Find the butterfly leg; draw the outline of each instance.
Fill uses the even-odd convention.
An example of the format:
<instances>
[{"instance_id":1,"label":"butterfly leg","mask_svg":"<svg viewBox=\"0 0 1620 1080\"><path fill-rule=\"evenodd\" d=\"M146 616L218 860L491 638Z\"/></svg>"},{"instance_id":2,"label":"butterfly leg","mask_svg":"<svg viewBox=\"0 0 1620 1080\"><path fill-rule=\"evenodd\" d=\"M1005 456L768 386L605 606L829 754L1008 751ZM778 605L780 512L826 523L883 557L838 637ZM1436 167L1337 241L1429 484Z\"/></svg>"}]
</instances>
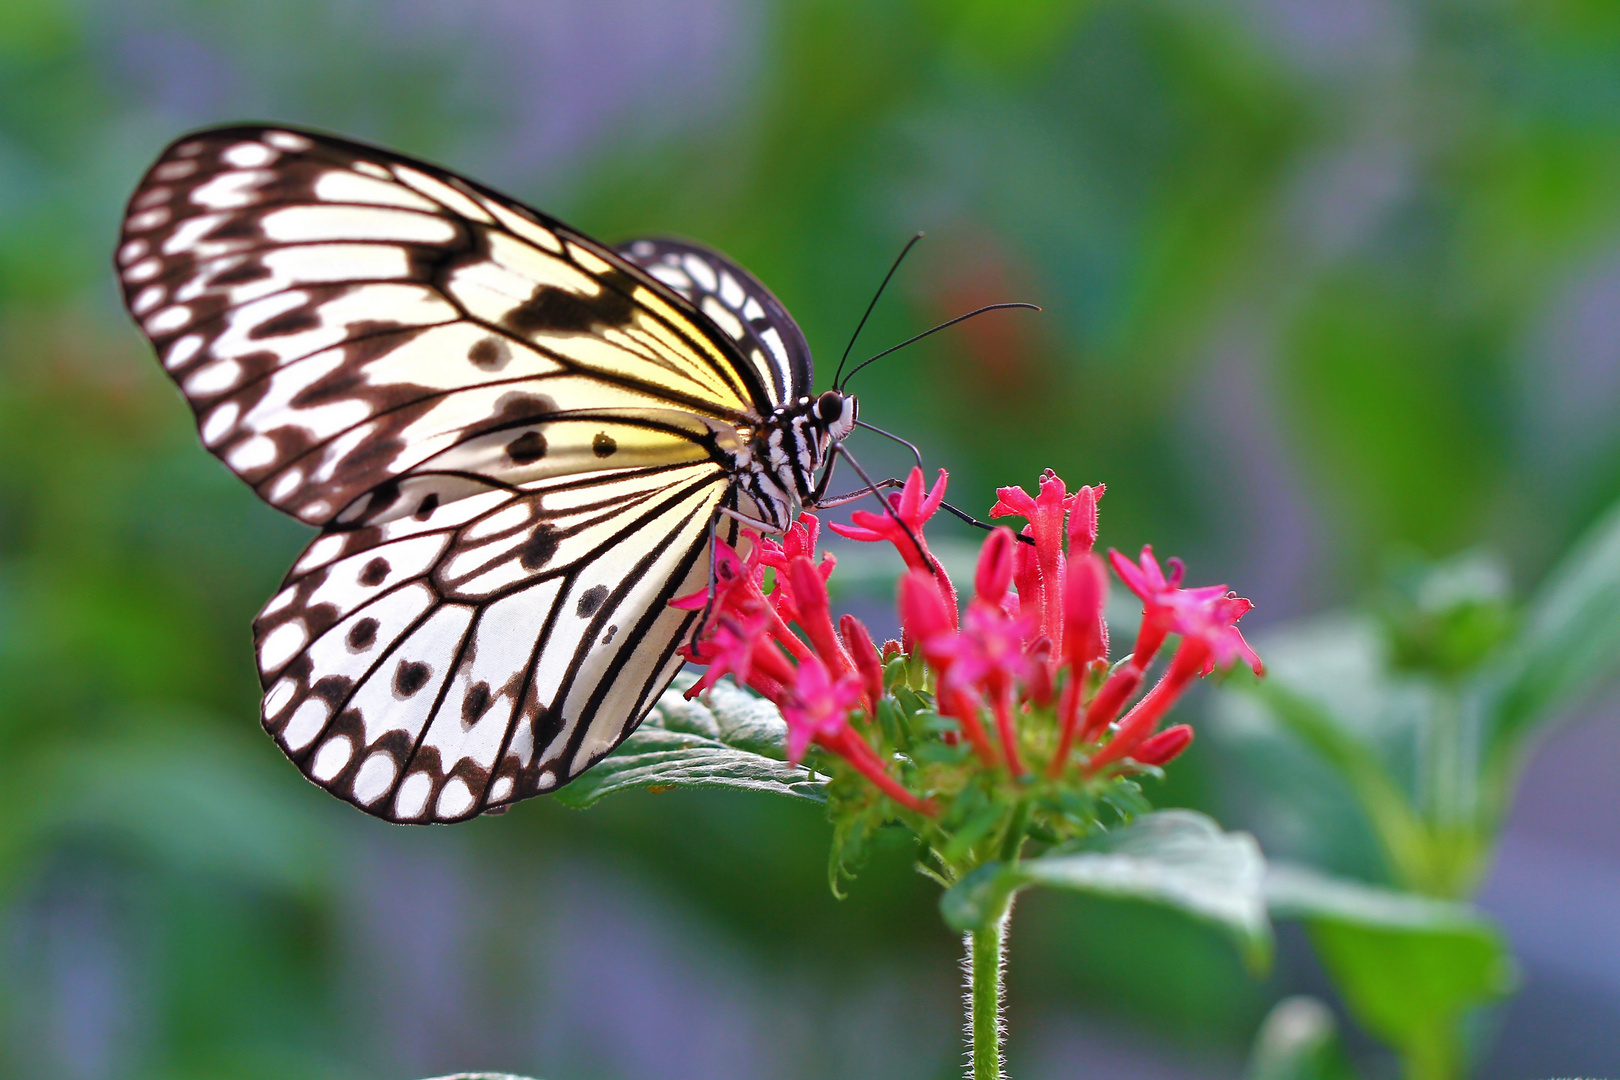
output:
<instances>
[{"instance_id":1,"label":"butterfly leg","mask_svg":"<svg viewBox=\"0 0 1620 1080\"><path fill-rule=\"evenodd\" d=\"M821 500L816 504L817 508L836 507L872 495L876 490L903 487L904 482L894 478L874 482L870 487ZM966 523L990 532L998 526L980 520L947 502L941 502L942 508ZM1020 536L1016 538L1021 542L1033 544L1032 538Z\"/></svg>"},{"instance_id":2,"label":"butterfly leg","mask_svg":"<svg viewBox=\"0 0 1620 1080\"><path fill-rule=\"evenodd\" d=\"M709 553L707 581L705 592L705 603L694 624L688 644L694 651L712 613L716 594L718 550L717 544L719 523L721 515L720 508L713 514L709 527Z\"/></svg>"},{"instance_id":3,"label":"butterfly leg","mask_svg":"<svg viewBox=\"0 0 1620 1080\"><path fill-rule=\"evenodd\" d=\"M887 500L883 499L878 488L842 443L833 443L836 454L845 458L866 485L867 492L879 498L885 511L895 519L924 562L928 562L928 555L920 540Z\"/></svg>"},{"instance_id":4,"label":"butterfly leg","mask_svg":"<svg viewBox=\"0 0 1620 1080\"><path fill-rule=\"evenodd\" d=\"M719 527L722 518L727 517L765 532L773 533L779 531L774 525L729 507L721 506L716 509L709 527L709 550L710 554L706 592L706 601L692 632L690 643L695 646L707 626L713 612L716 595Z\"/></svg>"}]
</instances>

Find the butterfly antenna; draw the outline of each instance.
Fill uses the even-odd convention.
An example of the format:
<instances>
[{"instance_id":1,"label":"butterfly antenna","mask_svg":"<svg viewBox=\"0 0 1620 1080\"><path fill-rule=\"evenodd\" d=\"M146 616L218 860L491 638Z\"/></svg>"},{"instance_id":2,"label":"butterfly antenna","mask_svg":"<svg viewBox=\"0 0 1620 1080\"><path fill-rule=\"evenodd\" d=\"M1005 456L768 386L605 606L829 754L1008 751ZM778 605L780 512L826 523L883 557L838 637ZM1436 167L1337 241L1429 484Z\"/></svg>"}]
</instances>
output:
<instances>
[{"instance_id":1,"label":"butterfly antenna","mask_svg":"<svg viewBox=\"0 0 1620 1080\"><path fill-rule=\"evenodd\" d=\"M937 325L867 359L855 367L844 382L845 386L862 369L879 359L948 327L989 311L1012 308L1022 308L1038 311L1042 310L1038 305L1022 302L1011 302L987 305Z\"/></svg>"},{"instance_id":2,"label":"butterfly antenna","mask_svg":"<svg viewBox=\"0 0 1620 1080\"><path fill-rule=\"evenodd\" d=\"M881 283L860 320L840 360L833 382L835 388L841 387L840 378L845 363L860 333L864 327L886 287L911 249L925 234L919 230L904 246Z\"/></svg>"}]
</instances>

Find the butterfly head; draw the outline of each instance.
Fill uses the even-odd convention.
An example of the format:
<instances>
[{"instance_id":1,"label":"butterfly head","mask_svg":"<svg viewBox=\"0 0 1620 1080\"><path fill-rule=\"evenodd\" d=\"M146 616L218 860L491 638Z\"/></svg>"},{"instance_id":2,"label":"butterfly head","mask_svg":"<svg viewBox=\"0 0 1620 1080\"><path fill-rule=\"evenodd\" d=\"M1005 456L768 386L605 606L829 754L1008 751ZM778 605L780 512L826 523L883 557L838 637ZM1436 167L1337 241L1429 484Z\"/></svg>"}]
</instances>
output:
<instances>
[{"instance_id":1,"label":"butterfly head","mask_svg":"<svg viewBox=\"0 0 1620 1080\"><path fill-rule=\"evenodd\" d=\"M847 395L837 390L827 390L816 399L813 412L816 419L832 442L840 442L853 431L858 413L857 401L853 395Z\"/></svg>"}]
</instances>

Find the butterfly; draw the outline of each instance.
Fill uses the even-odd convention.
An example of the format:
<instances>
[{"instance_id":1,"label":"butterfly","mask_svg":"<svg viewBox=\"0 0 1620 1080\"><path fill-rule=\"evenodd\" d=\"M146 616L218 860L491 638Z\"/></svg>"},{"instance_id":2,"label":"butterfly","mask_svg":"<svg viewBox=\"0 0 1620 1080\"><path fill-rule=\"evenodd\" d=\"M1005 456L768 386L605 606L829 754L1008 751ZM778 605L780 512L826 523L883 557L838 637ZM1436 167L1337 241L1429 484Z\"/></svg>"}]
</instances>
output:
<instances>
[{"instance_id":1,"label":"butterfly","mask_svg":"<svg viewBox=\"0 0 1620 1080\"><path fill-rule=\"evenodd\" d=\"M232 126L184 136L165 150L131 196L115 261L128 308L194 411L202 443L271 505L320 530L253 624L266 730L309 780L372 814L397 822L457 822L560 787L611 751L645 716L683 663L677 649L701 615L667 603L708 586L712 537L735 541L743 523L775 533L824 498L836 448L858 423L855 397L836 390L814 395L811 353L793 318L761 283L723 255L693 244L657 238L608 247L545 215L436 166L358 143L284 127Z\"/></svg>"}]
</instances>

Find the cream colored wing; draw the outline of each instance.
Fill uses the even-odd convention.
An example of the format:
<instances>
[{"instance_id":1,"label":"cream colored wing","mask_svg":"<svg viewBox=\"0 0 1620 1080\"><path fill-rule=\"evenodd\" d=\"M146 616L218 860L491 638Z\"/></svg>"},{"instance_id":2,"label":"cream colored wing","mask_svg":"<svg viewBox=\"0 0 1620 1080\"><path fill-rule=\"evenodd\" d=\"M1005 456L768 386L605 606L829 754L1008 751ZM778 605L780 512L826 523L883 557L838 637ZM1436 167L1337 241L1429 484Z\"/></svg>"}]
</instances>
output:
<instances>
[{"instance_id":1,"label":"cream colored wing","mask_svg":"<svg viewBox=\"0 0 1620 1080\"><path fill-rule=\"evenodd\" d=\"M273 505L315 525L412 513L418 504L381 505L391 486L458 454L475 477L513 486L604 464L597 450L634 443L637 463L685 461L718 453L680 436L661 438L637 418L678 413L719 433L769 413L777 396L732 340L686 299L611 250L532 210L434 166L328 136L269 127L235 127L202 132L176 141L149 171L131 200L116 260L127 304L194 410L204 444ZM635 433L594 426L628 416Z\"/></svg>"}]
</instances>

